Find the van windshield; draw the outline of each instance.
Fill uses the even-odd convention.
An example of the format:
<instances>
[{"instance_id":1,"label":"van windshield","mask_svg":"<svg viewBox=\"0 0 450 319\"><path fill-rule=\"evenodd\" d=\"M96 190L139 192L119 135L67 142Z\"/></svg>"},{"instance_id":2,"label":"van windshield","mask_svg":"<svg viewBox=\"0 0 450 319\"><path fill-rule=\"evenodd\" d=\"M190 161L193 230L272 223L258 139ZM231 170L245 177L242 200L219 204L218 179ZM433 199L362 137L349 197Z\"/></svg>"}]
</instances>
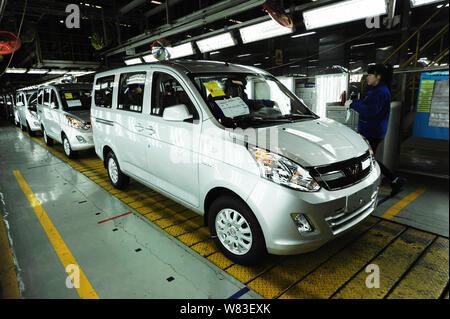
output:
<instances>
[{"instance_id":1,"label":"van windshield","mask_svg":"<svg viewBox=\"0 0 450 319\"><path fill-rule=\"evenodd\" d=\"M61 90L60 93L63 109L66 111L73 111L90 110L91 104L91 90L85 89L73 89L69 90Z\"/></svg>"},{"instance_id":2,"label":"van windshield","mask_svg":"<svg viewBox=\"0 0 450 319\"><path fill-rule=\"evenodd\" d=\"M192 75L192 79L201 93L206 103L217 120L227 127L260 127L292 122L308 120L318 118L309 108L274 77L257 74L235 73L227 74L197 74Z\"/></svg>"}]
</instances>

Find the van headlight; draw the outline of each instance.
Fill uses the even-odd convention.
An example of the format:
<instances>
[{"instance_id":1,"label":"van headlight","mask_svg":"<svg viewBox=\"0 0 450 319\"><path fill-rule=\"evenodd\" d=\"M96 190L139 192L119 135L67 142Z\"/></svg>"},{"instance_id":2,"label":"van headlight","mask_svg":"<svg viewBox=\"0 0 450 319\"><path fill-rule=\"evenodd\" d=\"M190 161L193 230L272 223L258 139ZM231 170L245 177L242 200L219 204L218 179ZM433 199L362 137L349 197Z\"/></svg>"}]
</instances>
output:
<instances>
[{"instance_id":1,"label":"van headlight","mask_svg":"<svg viewBox=\"0 0 450 319\"><path fill-rule=\"evenodd\" d=\"M89 130L90 129L90 125L87 124L82 121L79 120L71 117L70 116L66 116L66 117L68 121L69 125L77 129L85 130Z\"/></svg>"},{"instance_id":2,"label":"van headlight","mask_svg":"<svg viewBox=\"0 0 450 319\"><path fill-rule=\"evenodd\" d=\"M369 151L372 165L374 166L376 161L375 156L375 154L369 142L366 138L361 135L361 136L365 141L367 144L369 148Z\"/></svg>"},{"instance_id":3,"label":"van headlight","mask_svg":"<svg viewBox=\"0 0 450 319\"><path fill-rule=\"evenodd\" d=\"M308 171L297 164L282 156L257 147L249 146L248 149L251 154L256 161L260 169L261 176L278 184L283 185L298 190L308 192L314 192L319 190L320 186L311 176Z\"/></svg>"}]
</instances>

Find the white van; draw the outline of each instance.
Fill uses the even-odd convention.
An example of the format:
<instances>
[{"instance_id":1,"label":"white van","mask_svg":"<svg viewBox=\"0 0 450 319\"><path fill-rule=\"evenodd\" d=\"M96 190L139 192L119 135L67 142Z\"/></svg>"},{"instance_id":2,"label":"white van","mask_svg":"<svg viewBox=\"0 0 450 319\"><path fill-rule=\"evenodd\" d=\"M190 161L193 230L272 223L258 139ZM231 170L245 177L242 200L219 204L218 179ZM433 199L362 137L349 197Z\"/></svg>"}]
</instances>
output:
<instances>
[{"instance_id":1,"label":"white van","mask_svg":"<svg viewBox=\"0 0 450 319\"><path fill-rule=\"evenodd\" d=\"M210 61L175 61L131 66L100 73L95 76L91 114L95 151L104 162L111 182L116 188L125 189L130 177L169 197L203 216L216 244L226 256L237 263L248 264L256 263L267 253L282 255L303 253L314 250L336 237L352 229L373 212L377 204L380 170L373 157L368 143L358 134L337 122L317 116L299 99L270 74L257 68Z\"/></svg>"},{"instance_id":2,"label":"white van","mask_svg":"<svg viewBox=\"0 0 450 319\"><path fill-rule=\"evenodd\" d=\"M88 84L70 84L56 84L39 87L37 101L37 107L40 124L45 143L50 146L56 141L63 144L65 154L69 158L76 157L77 151L89 149L94 147L91 129L90 118L91 95L92 85Z\"/></svg>"},{"instance_id":3,"label":"white van","mask_svg":"<svg viewBox=\"0 0 450 319\"><path fill-rule=\"evenodd\" d=\"M21 90L17 92L16 99L17 118L18 125L24 132L26 129L30 136L35 136L37 132L41 131L41 127L37 113L37 90Z\"/></svg>"}]
</instances>

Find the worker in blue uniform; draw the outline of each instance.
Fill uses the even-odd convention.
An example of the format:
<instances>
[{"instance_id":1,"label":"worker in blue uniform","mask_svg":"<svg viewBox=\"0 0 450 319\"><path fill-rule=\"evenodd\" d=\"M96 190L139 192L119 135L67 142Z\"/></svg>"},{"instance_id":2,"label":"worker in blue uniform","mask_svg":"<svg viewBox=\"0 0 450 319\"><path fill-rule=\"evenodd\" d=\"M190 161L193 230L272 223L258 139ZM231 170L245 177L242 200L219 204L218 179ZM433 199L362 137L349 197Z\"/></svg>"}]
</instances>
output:
<instances>
[{"instance_id":1,"label":"worker in blue uniform","mask_svg":"<svg viewBox=\"0 0 450 319\"><path fill-rule=\"evenodd\" d=\"M347 101L346 106L356 111L359 115L358 132L368 140L374 152L385 137L388 128L390 112L391 98L390 88L393 75L393 69L391 65L376 64L368 67L367 84L372 87L363 99L356 99ZM399 192L405 182L404 178L399 178L380 162L378 162L381 169L381 173L389 180L392 188L391 195L393 196Z\"/></svg>"}]
</instances>

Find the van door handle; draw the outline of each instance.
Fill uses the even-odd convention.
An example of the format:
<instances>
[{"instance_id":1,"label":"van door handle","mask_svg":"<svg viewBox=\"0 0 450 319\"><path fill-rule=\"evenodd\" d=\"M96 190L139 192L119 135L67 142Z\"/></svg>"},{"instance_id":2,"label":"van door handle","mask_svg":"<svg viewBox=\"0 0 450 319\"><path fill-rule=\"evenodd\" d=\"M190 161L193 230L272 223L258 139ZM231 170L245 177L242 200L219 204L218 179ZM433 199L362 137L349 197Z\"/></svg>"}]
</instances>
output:
<instances>
[{"instance_id":1,"label":"van door handle","mask_svg":"<svg viewBox=\"0 0 450 319\"><path fill-rule=\"evenodd\" d=\"M139 123L134 126L136 130L140 132L144 130L144 127L140 124Z\"/></svg>"},{"instance_id":2,"label":"van door handle","mask_svg":"<svg viewBox=\"0 0 450 319\"><path fill-rule=\"evenodd\" d=\"M147 130L149 134L154 134L155 132L155 131L152 126L149 126L144 129Z\"/></svg>"}]
</instances>

